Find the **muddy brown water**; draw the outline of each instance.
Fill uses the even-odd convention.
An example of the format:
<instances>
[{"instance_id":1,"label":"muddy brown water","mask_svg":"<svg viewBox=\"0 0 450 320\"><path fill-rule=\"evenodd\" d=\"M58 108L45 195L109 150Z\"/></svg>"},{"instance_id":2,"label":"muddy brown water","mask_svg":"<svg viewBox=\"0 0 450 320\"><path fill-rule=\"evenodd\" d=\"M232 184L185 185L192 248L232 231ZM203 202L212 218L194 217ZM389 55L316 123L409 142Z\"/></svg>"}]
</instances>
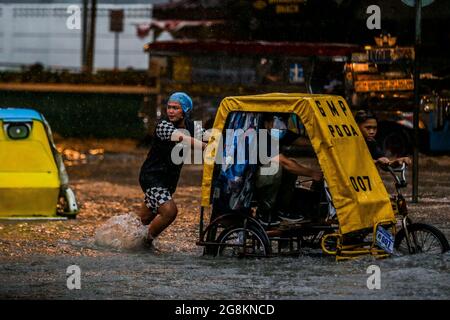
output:
<instances>
[{"instance_id":1,"label":"muddy brown water","mask_svg":"<svg viewBox=\"0 0 450 320\"><path fill-rule=\"evenodd\" d=\"M0 298L13 299L259 299L450 299L450 254L431 256L424 255L396 256L383 260L365 257L355 261L335 262L332 257L322 255L320 251L306 250L298 257L269 258L265 259L239 259L202 257L202 248L195 245L198 235L198 217L200 198L201 166L185 166L175 198L179 207L179 216L173 225L163 233L157 243L158 252L151 252L142 249L138 251L120 251L99 247L93 241L95 230L110 217L137 210L142 200L142 193L137 183L138 169L146 153L142 152L130 154L105 154L102 160L68 167L72 185L76 192L82 209L76 220L49 222L0 222ZM411 215L415 220L435 225L450 238L450 156L432 157L421 156L421 184L419 188L420 204L410 204ZM78 265L81 271L81 290L71 290L67 288L67 268L71 265ZM370 290L367 286L368 277L367 268L372 265L379 266L381 273L381 289ZM392 190L390 177L383 173L388 189ZM410 199L412 187L407 187L406 196ZM314 161L304 157L303 163L310 164Z\"/></svg>"}]
</instances>

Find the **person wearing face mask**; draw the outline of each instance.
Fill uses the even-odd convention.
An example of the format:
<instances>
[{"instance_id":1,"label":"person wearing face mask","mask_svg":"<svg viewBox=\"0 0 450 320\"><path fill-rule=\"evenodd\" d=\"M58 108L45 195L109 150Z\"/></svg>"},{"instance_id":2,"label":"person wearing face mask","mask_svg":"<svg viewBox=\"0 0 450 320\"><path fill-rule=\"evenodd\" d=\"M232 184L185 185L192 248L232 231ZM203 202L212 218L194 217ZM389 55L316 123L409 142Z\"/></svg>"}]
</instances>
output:
<instances>
[{"instance_id":1,"label":"person wearing face mask","mask_svg":"<svg viewBox=\"0 0 450 320\"><path fill-rule=\"evenodd\" d=\"M275 174L269 175L261 174L261 167L258 171L255 184L257 191L257 195L259 206L256 214L257 218L263 226L268 227L280 225L281 220L291 223L299 222L304 219L302 216L291 213L288 209L296 182L298 176L303 176L310 177L315 181L321 181L323 178L323 173L319 170L317 170L303 166L293 159L286 156L284 153L287 147L294 144L300 144L301 137L289 130L287 126L287 116L283 114L263 114L264 129L268 130L267 150L271 150L271 146L274 142L279 147L275 148L275 154L270 155L272 160L278 163L278 169Z\"/></svg>"},{"instance_id":2,"label":"person wearing face mask","mask_svg":"<svg viewBox=\"0 0 450 320\"><path fill-rule=\"evenodd\" d=\"M204 148L206 144L194 138L195 134L194 122L189 118L193 107L192 99L185 93L181 92L175 92L170 97L167 103L166 116L159 120L156 126L154 134L151 148L141 168L139 178L139 182L144 194L144 203L139 213L142 222L149 225L147 240L148 245L151 246L154 239L174 221L177 215L178 210L172 196L176 189L182 166L182 164L176 164L171 157L173 148L180 141L193 147Z\"/></svg>"}]
</instances>

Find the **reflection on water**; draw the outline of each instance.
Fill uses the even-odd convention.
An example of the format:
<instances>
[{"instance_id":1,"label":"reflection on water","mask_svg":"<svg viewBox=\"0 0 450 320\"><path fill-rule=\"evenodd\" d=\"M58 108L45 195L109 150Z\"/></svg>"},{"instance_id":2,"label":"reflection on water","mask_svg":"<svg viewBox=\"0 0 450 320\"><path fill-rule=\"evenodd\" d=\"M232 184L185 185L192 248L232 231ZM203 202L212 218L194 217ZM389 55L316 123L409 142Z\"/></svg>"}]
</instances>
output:
<instances>
[{"instance_id":1,"label":"reflection on water","mask_svg":"<svg viewBox=\"0 0 450 320\"><path fill-rule=\"evenodd\" d=\"M65 165L70 167L71 166L82 165L80 164L97 163L104 159L104 149L102 148L89 149L87 152L78 151L73 149L67 148L57 147L58 152L62 155Z\"/></svg>"},{"instance_id":2,"label":"reflection on water","mask_svg":"<svg viewBox=\"0 0 450 320\"><path fill-rule=\"evenodd\" d=\"M140 251L136 253L121 252L107 257L30 257L18 263L3 261L0 267L0 297L80 299L269 299L450 299L449 269L450 263L450 254L427 257L419 255L378 260L368 257L354 261L336 262L332 258L320 256L317 252L306 252L298 258L232 259L203 257L197 250L186 252L166 251L163 245L162 252L152 253ZM72 264L78 264L82 271L82 290L67 291L64 285L66 280L65 269ZM371 265L378 265L381 271L381 290L371 290L367 289L367 268ZM28 283L25 288L17 283Z\"/></svg>"}]
</instances>

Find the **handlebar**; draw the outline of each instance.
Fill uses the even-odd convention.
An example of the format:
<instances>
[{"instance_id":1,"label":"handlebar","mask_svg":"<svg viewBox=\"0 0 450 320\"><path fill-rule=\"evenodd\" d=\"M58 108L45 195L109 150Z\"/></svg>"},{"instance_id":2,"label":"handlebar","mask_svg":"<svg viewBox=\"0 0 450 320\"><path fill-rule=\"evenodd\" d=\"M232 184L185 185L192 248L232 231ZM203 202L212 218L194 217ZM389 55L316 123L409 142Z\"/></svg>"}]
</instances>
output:
<instances>
[{"instance_id":1,"label":"handlebar","mask_svg":"<svg viewBox=\"0 0 450 320\"><path fill-rule=\"evenodd\" d=\"M386 165L380 166L383 170L388 171L390 172L393 177L394 177L395 181L396 188L403 188L407 186L406 177L406 171L407 167L406 163L402 163L402 165L398 167L392 167L390 164Z\"/></svg>"}]
</instances>

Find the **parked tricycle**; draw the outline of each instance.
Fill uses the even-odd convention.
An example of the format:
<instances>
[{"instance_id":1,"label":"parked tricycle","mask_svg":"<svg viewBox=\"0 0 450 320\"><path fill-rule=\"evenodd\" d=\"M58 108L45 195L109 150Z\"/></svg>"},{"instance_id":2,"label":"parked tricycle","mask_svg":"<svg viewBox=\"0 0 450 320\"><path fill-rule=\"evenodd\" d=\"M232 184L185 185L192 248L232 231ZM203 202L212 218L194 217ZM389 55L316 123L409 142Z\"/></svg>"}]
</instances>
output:
<instances>
[{"instance_id":1,"label":"parked tricycle","mask_svg":"<svg viewBox=\"0 0 450 320\"><path fill-rule=\"evenodd\" d=\"M18 108L0 108L0 219L40 219L75 218L78 211L78 207L74 193L69 186L68 176L61 156L58 152L53 141L52 133L49 125L42 114L32 109Z\"/></svg>"}]
</instances>

